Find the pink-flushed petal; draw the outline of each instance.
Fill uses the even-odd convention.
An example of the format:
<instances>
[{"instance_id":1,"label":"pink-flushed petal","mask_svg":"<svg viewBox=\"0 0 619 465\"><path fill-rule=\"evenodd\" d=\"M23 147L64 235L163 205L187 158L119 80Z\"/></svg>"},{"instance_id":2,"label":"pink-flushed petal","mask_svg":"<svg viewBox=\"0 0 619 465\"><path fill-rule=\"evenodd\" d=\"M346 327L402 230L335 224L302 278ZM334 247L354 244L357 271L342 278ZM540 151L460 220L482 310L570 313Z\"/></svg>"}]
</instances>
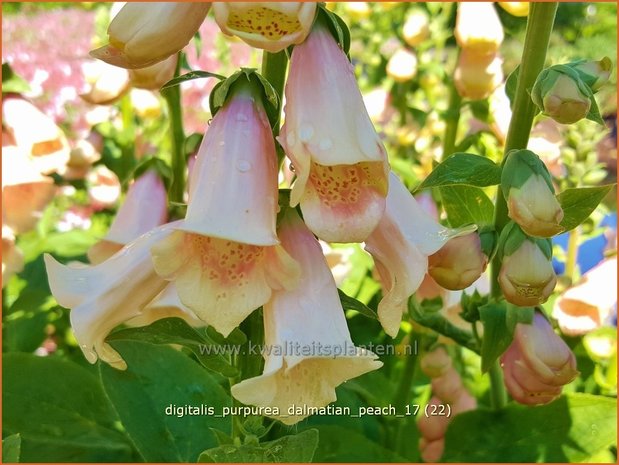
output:
<instances>
[{"instance_id":1,"label":"pink-flushed petal","mask_svg":"<svg viewBox=\"0 0 619 465\"><path fill-rule=\"evenodd\" d=\"M217 331L226 336L235 328L253 311L267 302L272 295L272 287L288 287L292 285L289 281L297 272L297 265L281 255L286 252L272 250L281 246L272 246L264 247L178 231L174 233L154 246L152 250L153 262L156 270L162 277L175 283L181 302L195 313L201 320L214 327Z\"/></svg>"},{"instance_id":2,"label":"pink-flushed petal","mask_svg":"<svg viewBox=\"0 0 619 465\"><path fill-rule=\"evenodd\" d=\"M275 53L285 49L289 46L303 42L309 32L314 19L317 4L313 2L213 2L213 9L216 21L224 34L237 36L253 47L263 49Z\"/></svg>"},{"instance_id":3,"label":"pink-flushed petal","mask_svg":"<svg viewBox=\"0 0 619 465\"><path fill-rule=\"evenodd\" d=\"M146 326L158 320L166 318L180 318L193 327L203 327L207 325L204 322L196 317L194 313L180 301L176 287L173 283L168 283L164 289L145 307L140 315L126 322L128 326Z\"/></svg>"},{"instance_id":4,"label":"pink-flushed petal","mask_svg":"<svg viewBox=\"0 0 619 465\"><path fill-rule=\"evenodd\" d=\"M306 417L308 412L295 412L287 416L289 406L324 407L336 399L335 388L342 382L378 368L382 365L372 353L355 347L351 339L333 278L325 261L319 244L297 215L290 209L280 227L280 236L284 249L300 264L303 273L298 287L291 291L277 291L264 307L265 331L265 369L261 376L248 379L232 387L232 396L244 403L253 405L278 407L281 415L274 417L289 425L294 424Z\"/></svg>"},{"instance_id":5,"label":"pink-flushed petal","mask_svg":"<svg viewBox=\"0 0 619 465\"><path fill-rule=\"evenodd\" d=\"M119 243L110 241L103 239L97 243L92 246L87 252L87 256L90 263L94 265L100 264L110 258L121 250L125 246Z\"/></svg>"},{"instance_id":6,"label":"pink-flushed petal","mask_svg":"<svg viewBox=\"0 0 619 465\"><path fill-rule=\"evenodd\" d=\"M201 144L189 184L189 202L184 231L250 244L267 246L278 244L275 227L278 196L277 185L277 162L274 142L267 116L258 96L248 89L240 88L216 114Z\"/></svg>"},{"instance_id":7,"label":"pink-flushed petal","mask_svg":"<svg viewBox=\"0 0 619 465\"><path fill-rule=\"evenodd\" d=\"M125 369L126 365L120 356L105 342L105 338L113 328L139 315L147 304L165 288L167 282L158 276L154 271L150 254L150 247L172 233L178 222L159 227L141 236L108 260L98 265L86 267L71 267L60 264L48 254L44 255L51 291L59 304L71 309L70 317L73 330L83 352L89 363L95 363L98 357L116 368Z\"/></svg>"},{"instance_id":8,"label":"pink-flushed petal","mask_svg":"<svg viewBox=\"0 0 619 465\"><path fill-rule=\"evenodd\" d=\"M444 437L450 420L446 415L442 416L431 416L421 415L417 423L418 428L421 435L426 441L430 442L438 440ZM441 405L445 405L443 401L436 397L432 397L428 403L428 406L438 409Z\"/></svg>"}]
</instances>

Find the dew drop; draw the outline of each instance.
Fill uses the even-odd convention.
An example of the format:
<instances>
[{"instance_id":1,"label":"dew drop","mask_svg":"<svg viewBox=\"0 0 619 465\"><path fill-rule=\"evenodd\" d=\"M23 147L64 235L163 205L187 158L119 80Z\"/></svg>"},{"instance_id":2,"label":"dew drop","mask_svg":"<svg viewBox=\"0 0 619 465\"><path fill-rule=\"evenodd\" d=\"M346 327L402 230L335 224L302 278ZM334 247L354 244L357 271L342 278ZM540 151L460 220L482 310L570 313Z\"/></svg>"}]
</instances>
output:
<instances>
[{"instance_id":1,"label":"dew drop","mask_svg":"<svg viewBox=\"0 0 619 465\"><path fill-rule=\"evenodd\" d=\"M325 151L330 149L333 145L333 143L331 139L324 139L320 141L319 146L320 150Z\"/></svg>"},{"instance_id":2,"label":"dew drop","mask_svg":"<svg viewBox=\"0 0 619 465\"><path fill-rule=\"evenodd\" d=\"M311 125L307 124L303 124L300 128L299 133L299 139L303 142L309 142L313 136L314 134L314 129Z\"/></svg>"},{"instance_id":3,"label":"dew drop","mask_svg":"<svg viewBox=\"0 0 619 465\"><path fill-rule=\"evenodd\" d=\"M243 173L248 172L251 168L251 164L249 161L245 160L238 160L236 163L236 167L238 171Z\"/></svg>"}]
</instances>

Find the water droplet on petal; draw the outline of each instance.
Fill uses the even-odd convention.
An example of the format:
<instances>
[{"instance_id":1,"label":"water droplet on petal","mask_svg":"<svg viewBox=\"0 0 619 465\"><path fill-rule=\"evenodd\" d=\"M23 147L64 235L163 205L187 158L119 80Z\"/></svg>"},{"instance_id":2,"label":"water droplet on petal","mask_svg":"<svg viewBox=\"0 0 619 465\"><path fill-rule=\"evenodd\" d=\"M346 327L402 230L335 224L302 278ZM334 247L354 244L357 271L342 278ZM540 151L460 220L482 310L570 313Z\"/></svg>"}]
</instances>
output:
<instances>
[{"instance_id":1,"label":"water droplet on petal","mask_svg":"<svg viewBox=\"0 0 619 465\"><path fill-rule=\"evenodd\" d=\"M333 147L333 143L331 139L324 139L320 141L319 146L320 150L326 151Z\"/></svg>"},{"instance_id":2,"label":"water droplet on petal","mask_svg":"<svg viewBox=\"0 0 619 465\"><path fill-rule=\"evenodd\" d=\"M248 172L251 168L251 164L249 161L245 160L238 160L236 163L236 167L238 171L244 173L244 172Z\"/></svg>"},{"instance_id":3,"label":"water droplet on petal","mask_svg":"<svg viewBox=\"0 0 619 465\"><path fill-rule=\"evenodd\" d=\"M303 124L300 128L299 133L299 139L303 142L309 142L313 136L314 134L314 129L311 125L307 124Z\"/></svg>"}]
</instances>

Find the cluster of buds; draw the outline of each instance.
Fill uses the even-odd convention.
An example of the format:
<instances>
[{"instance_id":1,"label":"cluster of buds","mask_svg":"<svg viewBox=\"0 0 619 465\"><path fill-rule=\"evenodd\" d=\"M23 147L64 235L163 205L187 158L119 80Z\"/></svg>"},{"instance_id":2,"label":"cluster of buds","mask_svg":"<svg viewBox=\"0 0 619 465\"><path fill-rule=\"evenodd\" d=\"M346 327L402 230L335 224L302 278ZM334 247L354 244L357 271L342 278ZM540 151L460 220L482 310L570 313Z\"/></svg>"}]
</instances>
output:
<instances>
[{"instance_id":1,"label":"cluster of buds","mask_svg":"<svg viewBox=\"0 0 619 465\"><path fill-rule=\"evenodd\" d=\"M561 124L572 124L584 118L589 118L598 121L600 117L594 95L609 79L612 68L612 62L607 56L598 61L586 61L582 60L566 64L555 65L545 69L539 74L531 91L531 97L533 101L542 112Z\"/></svg>"},{"instance_id":2,"label":"cluster of buds","mask_svg":"<svg viewBox=\"0 0 619 465\"><path fill-rule=\"evenodd\" d=\"M499 54L499 48L504 38L503 27L492 2L463 2L458 4L455 32L456 41L461 49L458 59L454 77L457 91L464 98L475 100L486 99L503 82L502 60Z\"/></svg>"},{"instance_id":3,"label":"cluster of buds","mask_svg":"<svg viewBox=\"0 0 619 465\"><path fill-rule=\"evenodd\" d=\"M397 82L403 83L409 81L417 75L418 59L416 54L413 49L423 42L429 35L429 19L427 13L423 10L419 8L414 8L408 12L402 30L402 35L408 47L404 46L398 47L391 55L388 61L386 68L387 75Z\"/></svg>"},{"instance_id":4,"label":"cluster of buds","mask_svg":"<svg viewBox=\"0 0 619 465\"><path fill-rule=\"evenodd\" d=\"M574 380L578 374L575 356L566 344L553 330L546 317L536 311L531 324L520 323L516 325L513 342L501 358L501 366L503 370L505 386L510 394L517 402L528 405L536 405L549 403L558 397L562 390L562 386Z\"/></svg>"},{"instance_id":5,"label":"cluster of buds","mask_svg":"<svg viewBox=\"0 0 619 465\"><path fill-rule=\"evenodd\" d=\"M421 456L425 462L438 462L443 454L445 433L450 422L455 415L475 409L477 405L476 400L464 387L459 373L453 368L451 359L442 345L432 351L425 354L420 361L420 366L425 375L431 378L432 390L433 395L428 404L435 407L438 412L441 405L449 404L451 408L451 415L433 415L427 416L421 415L417 424L421 437L419 441Z\"/></svg>"}]
</instances>

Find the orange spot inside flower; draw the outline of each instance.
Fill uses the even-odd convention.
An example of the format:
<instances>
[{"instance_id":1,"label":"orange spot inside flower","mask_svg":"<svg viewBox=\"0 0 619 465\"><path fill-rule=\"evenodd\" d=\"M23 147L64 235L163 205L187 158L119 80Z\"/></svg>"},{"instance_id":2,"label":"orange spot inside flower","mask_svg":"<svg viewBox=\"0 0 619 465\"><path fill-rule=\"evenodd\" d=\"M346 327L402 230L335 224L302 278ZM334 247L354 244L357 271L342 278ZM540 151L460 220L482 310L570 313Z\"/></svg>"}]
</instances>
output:
<instances>
[{"instance_id":1,"label":"orange spot inside flower","mask_svg":"<svg viewBox=\"0 0 619 465\"><path fill-rule=\"evenodd\" d=\"M312 163L309 179L309 183L313 186L323 205L331 208L348 207L359 203L364 197L368 190L372 190L383 196L387 196L387 181L381 162L364 162L353 165L322 166L316 163Z\"/></svg>"},{"instance_id":2,"label":"orange spot inside flower","mask_svg":"<svg viewBox=\"0 0 619 465\"><path fill-rule=\"evenodd\" d=\"M290 16L278 11L265 7L254 7L241 12L233 11L228 18L228 26L235 30L248 33L259 34L265 38L274 40L278 40L282 37L297 31L301 29L301 25L296 16Z\"/></svg>"},{"instance_id":3,"label":"orange spot inside flower","mask_svg":"<svg viewBox=\"0 0 619 465\"><path fill-rule=\"evenodd\" d=\"M32 156L40 156L49 154L57 151L62 149L63 145L59 138L58 139L50 140L34 143L32 147Z\"/></svg>"},{"instance_id":4,"label":"orange spot inside flower","mask_svg":"<svg viewBox=\"0 0 619 465\"><path fill-rule=\"evenodd\" d=\"M209 280L215 281L225 286L237 286L241 287L247 284L252 270L263 261L265 252L264 247L239 243L232 241L193 234L185 234L185 240L195 256L200 257L202 269Z\"/></svg>"}]
</instances>

